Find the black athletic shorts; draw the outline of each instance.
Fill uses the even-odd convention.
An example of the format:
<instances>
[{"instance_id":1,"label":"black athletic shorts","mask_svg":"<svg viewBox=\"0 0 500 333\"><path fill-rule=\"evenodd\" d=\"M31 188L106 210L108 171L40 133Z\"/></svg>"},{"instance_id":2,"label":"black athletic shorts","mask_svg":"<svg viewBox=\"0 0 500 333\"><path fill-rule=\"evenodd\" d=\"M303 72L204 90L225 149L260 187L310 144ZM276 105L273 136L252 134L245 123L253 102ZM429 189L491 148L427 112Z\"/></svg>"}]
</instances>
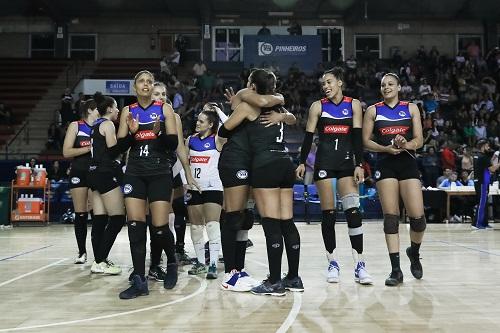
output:
<instances>
[{"instance_id":1,"label":"black athletic shorts","mask_svg":"<svg viewBox=\"0 0 500 333\"><path fill-rule=\"evenodd\" d=\"M120 176L112 172L91 171L88 176L90 187L92 191L96 191L100 193L100 194L104 194L114 189L115 188L120 187Z\"/></svg>"},{"instance_id":2,"label":"black athletic shorts","mask_svg":"<svg viewBox=\"0 0 500 333\"><path fill-rule=\"evenodd\" d=\"M254 188L292 188L295 182L295 168L292 162L287 158L283 158L276 161L263 166L252 170L252 179L251 186Z\"/></svg>"},{"instance_id":3,"label":"black athletic shorts","mask_svg":"<svg viewBox=\"0 0 500 333\"><path fill-rule=\"evenodd\" d=\"M188 190L186 194L186 201L188 206L197 205L201 205L205 203L213 203L218 204L222 206L223 200L223 191L202 191L202 194L196 190Z\"/></svg>"},{"instance_id":4,"label":"black athletic shorts","mask_svg":"<svg viewBox=\"0 0 500 333\"><path fill-rule=\"evenodd\" d=\"M250 185L251 179L251 174L249 169L243 168L223 168L219 167L219 176L224 188L228 188L237 186L246 185Z\"/></svg>"},{"instance_id":5,"label":"black athletic shorts","mask_svg":"<svg viewBox=\"0 0 500 333\"><path fill-rule=\"evenodd\" d=\"M69 187L70 189L86 187L84 188L90 188L89 177L89 173L88 171L84 171L71 169L71 171L69 175Z\"/></svg>"},{"instance_id":6,"label":"black athletic shorts","mask_svg":"<svg viewBox=\"0 0 500 333\"><path fill-rule=\"evenodd\" d=\"M315 182L319 180L337 178L335 179L340 179L346 177L353 177L354 173L354 167L353 169L341 170L325 169L317 168L315 166L313 177L313 179Z\"/></svg>"},{"instance_id":7,"label":"black athletic shorts","mask_svg":"<svg viewBox=\"0 0 500 333\"><path fill-rule=\"evenodd\" d=\"M125 198L135 198L143 200L147 199L149 203L157 201L171 201L172 187L172 178L171 174L156 175L150 176L136 176L125 174L123 180L124 185L123 190Z\"/></svg>"},{"instance_id":8,"label":"black athletic shorts","mask_svg":"<svg viewBox=\"0 0 500 333\"><path fill-rule=\"evenodd\" d=\"M387 156L377 161L374 176L375 180L378 181L389 178L393 178L399 181L409 179L420 179L420 173L418 169L416 159L411 156L406 152L402 152L398 155L393 155Z\"/></svg>"},{"instance_id":9,"label":"black athletic shorts","mask_svg":"<svg viewBox=\"0 0 500 333\"><path fill-rule=\"evenodd\" d=\"M183 185L182 179L180 173L178 174L174 177L173 178L173 187L174 189L180 187L184 186Z\"/></svg>"}]
</instances>

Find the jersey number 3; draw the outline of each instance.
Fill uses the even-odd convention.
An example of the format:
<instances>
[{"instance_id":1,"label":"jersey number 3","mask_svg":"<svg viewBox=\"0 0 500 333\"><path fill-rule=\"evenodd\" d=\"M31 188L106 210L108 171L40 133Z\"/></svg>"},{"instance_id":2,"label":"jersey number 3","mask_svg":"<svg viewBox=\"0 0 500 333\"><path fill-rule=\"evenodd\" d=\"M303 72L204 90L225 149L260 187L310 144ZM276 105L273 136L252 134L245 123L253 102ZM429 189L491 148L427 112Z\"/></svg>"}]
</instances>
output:
<instances>
[{"instance_id":1,"label":"jersey number 3","mask_svg":"<svg viewBox=\"0 0 500 333\"><path fill-rule=\"evenodd\" d=\"M281 123L276 124L280 126L280 135L276 137L276 142L278 143L282 143L283 141L283 133L284 135L283 131L284 127L283 122L279 122Z\"/></svg>"}]
</instances>

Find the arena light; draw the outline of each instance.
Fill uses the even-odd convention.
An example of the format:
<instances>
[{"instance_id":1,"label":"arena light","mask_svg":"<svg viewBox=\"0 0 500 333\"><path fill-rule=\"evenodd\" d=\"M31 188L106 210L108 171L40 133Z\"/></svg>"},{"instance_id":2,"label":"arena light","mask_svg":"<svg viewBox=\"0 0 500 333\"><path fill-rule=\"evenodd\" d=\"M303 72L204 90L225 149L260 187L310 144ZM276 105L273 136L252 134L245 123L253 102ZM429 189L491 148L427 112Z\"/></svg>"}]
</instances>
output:
<instances>
[{"instance_id":1,"label":"arena light","mask_svg":"<svg viewBox=\"0 0 500 333\"><path fill-rule=\"evenodd\" d=\"M271 11L269 13L268 11L268 16L285 17L293 16L293 12L289 11Z\"/></svg>"}]
</instances>

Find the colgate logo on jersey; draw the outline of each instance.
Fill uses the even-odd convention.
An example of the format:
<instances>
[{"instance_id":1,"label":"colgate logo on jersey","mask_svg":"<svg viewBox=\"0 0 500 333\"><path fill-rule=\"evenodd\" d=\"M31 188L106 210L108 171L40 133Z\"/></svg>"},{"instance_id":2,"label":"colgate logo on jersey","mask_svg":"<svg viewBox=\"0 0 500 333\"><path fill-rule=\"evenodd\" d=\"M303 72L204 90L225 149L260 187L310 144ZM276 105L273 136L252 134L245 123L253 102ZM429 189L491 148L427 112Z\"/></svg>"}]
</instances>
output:
<instances>
[{"instance_id":1,"label":"colgate logo on jersey","mask_svg":"<svg viewBox=\"0 0 500 333\"><path fill-rule=\"evenodd\" d=\"M324 128L324 133L327 134L347 134L349 131L349 126L347 125L326 125Z\"/></svg>"},{"instance_id":2,"label":"colgate logo on jersey","mask_svg":"<svg viewBox=\"0 0 500 333\"><path fill-rule=\"evenodd\" d=\"M147 140L156 139L157 137L157 135L150 130L145 130L143 131L139 131L134 135L135 139L140 141L143 140Z\"/></svg>"},{"instance_id":3,"label":"colgate logo on jersey","mask_svg":"<svg viewBox=\"0 0 500 333\"><path fill-rule=\"evenodd\" d=\"M389 127L385 127L380 129L380 133L383 135L389 135L406 134L409 129L409 126L391 126Z\"/></svg>"},{"instance_id":4,"label":"colgate logo on jersey","mask_svg":"<svg viewBox=\"0 0 500 333\"><path fill-rule=\"evenodd\" d=\"M200 163L207 164L209 162L210 158L209 156L191 156L190 158L190 162L193 163Z\"/></svg>"},{"instance_id":5,"label":"colgate logo on jersey","mask_svg":"<svg viewBox=\"0 0 500 333\"><path fill-rule=\"evenodd\" d=\"M87 147L91 145L91 141L80 141L80 147Z\"/></svg>"}]
</instances>

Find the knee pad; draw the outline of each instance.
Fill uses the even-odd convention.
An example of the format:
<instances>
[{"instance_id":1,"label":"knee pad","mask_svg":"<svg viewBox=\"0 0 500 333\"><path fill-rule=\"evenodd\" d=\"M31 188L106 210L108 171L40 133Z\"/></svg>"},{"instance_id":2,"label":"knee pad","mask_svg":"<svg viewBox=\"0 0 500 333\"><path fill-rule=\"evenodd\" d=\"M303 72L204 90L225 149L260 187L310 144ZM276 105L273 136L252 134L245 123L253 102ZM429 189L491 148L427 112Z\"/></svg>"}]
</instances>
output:
<instances>
[{"instance_id":1,"label":"knee pad","mask_svg":"<svg viewBox=\"0 0 500 333\"><path fill-rule=\"evenodd\" d=\"M322 213L322 218L321 223L325 225L329 225L334 226L336 221L336 211L334 210L323 210Z\"/></svg>"},{"instance_id":2,"label":"knee pad","mask_svg":"<svg viewBox=\"0 0 500 333\"><path fill-rule=\"evenodd\" d=\"M423 217L415 218L410 217L409 220L410 226L410 230L414 231L415 232L423 232L426 228L426 221L425 216L421 216Z\"/></svg>"},{"instance_id":3,"label":"knee pad","mask_svg":"<svg viewBox=\"0 0 500 333\"><path fill-rule=\"evenodd\" d=\"M397 234L399 231L399 216L390 214L384 214L384 233L387 234Z\"/></svg>"},{"instance_id":4,"label":"knee pad","mask_svg":"<svg viewBox=\"0 0 500 333\"><path fill-rule=\"evenodd\" d=\"M186 209L183 196L178 198L175 198L172 203L172 209L175 215L186 215Z\"/></svg>"},{"instance_id":5,"label":"knee pad","mask_svg":"<svg viewBox=\"0 0 500 333\"><path fill-rule=\"evenodd\" d=\"M207 234L210 242L214 242L220 243L221 235L220 236L220 231L219 222L215 221L209 221L206 225Z\"/></svg>"},{"instance_id":6,"label":"knee pad","mask_svg":"<svg viewBox=\"0 0 500 333\"><path fill-rule=\"evenodd\" d=\"M246 209L243 211L244 217L242 224L241 230L249 230L253 227L254 221L254 211L251 209Z\"/></svg>"},{"instance_id":7,"label":"knee pad","mask_svg":"<svg viewBox=\"0 0 500 333\"><path fill-rule=\"evenodd\" d=\"M233 212L226 212L225 216L225 220L223 224L223 228L226 228L230 230L237 231L242 230L243 223L244 219L244 213L241 211L237 211Z\"/></svg>"},{"instance_id":8,"label":"knee pad","mask_svg":"<svg viewBox=\"0 0 500 333\"><path fill-rule=\"evenodd\" d=\"M198 243L202 243L204 242L203 237L204 225L191 225L191 238L194 244Z\"/></svg>"},{"instance_id":9,"label":"knee pad","mask_svg":"<svg viewBox=\"0 0 500 333\"><path fill-rule=\"evenodd\" d=\"M361 212L360 214L359 208L350 208L344 211L344 212L348 226L348 230L349 236L354 236L363 234L362 225L362 221Z\"/></svg>"},{"instance_id":10,"label":"knee pad","mask_svg":"<svg viewBox=\"0 0 500 333\"><path fill-rule=\"evenodd\" d=\"M344 211L346 211L352 208L359 208L360 203L359 198L359 194L355 193L350 193L341 198L342 202L342 206Z\"/></svg>"},{"instance_id":11,"label":"knee pad","mask_svg":"<svg viewBox=\"0 0 500 333\"><path fill-rule=\"evenodd\" d=\"M130 220L132 221L128 221L128 232L129 240L131 244L136 243L146 242L146 229L147 227L145 222Z\"/></svg>"}]
</instances>

